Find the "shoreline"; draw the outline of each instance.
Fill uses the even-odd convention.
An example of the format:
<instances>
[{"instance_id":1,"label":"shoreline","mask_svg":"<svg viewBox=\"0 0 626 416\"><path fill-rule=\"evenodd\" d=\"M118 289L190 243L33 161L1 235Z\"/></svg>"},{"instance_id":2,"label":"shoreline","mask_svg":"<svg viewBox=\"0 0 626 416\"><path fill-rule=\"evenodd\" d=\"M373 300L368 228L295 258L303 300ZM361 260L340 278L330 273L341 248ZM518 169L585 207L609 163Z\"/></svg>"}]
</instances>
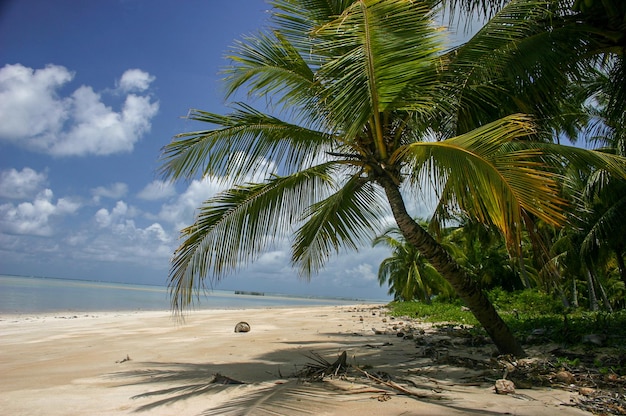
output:
<instances>
[{"instance_id":1,"label":"shoreline","mask_svg":"<svg viewBox=\"0 0 626 416\"><path fill-rule=\"evenodd\" d=\"M179 314L170 309L160 308L162 309L139 309L99 310L75 310L71 309L65 310L14 312L0 311L0 323L4 320L19 320L23 318L35 319L40 318L75 319L83 317L105 317L111 315L117 316L122 315L147 314L168 315L174 318ZM355 301L354 303L336 304L303 304L299 305L289 304L253 305L245 305L223 306L191 308L184 311L180 315L184 317L196 314L226 311L235 311L285 309L301 309L361 307L385 308L389 302L383 301L371 301L367 300L363 302ZM273 295L265 295L270 299Z\"/></svg>"},{"instance_id":2,"label":"shoreline","mask_svg":"<svg viewBox=\"0 0 626 416\"><path fill-rule=\"evenodd\" d=\"M529 399L495 394L491 383L468 384L464 378L469 371L448 364L440 365L432 362L412 340L400 338L390 331L394 320L385 315L383 304L356 304L335 306L297 306L194 310L186 314L184 322L177 321L169 311L78 312L24 315L0 314L0 408L10 415L123 415L141 412L152 415L242 414L242 409L250 410L250 414L263 414L262 409L284 414L349 415L459 415L471 412L525 416L551 416L555 411L568 416L591 414L566 405L576 393L556 389L536 388L517 391ZM398 385L419 393L419 397L400 393L357 373L325 381L308 383L293 376L318 356L332 362L345 350L348 364L381 377L386 374ZM233 329L239 321L249 322L251 331L237 334ZM428 334L430 324L412 323Z\"/></svg>"},{"instance_id":3,"label":"shoreline","mask_svg":"<svg viewBox=\"0 0 626 416\"><path fill-rule=\"evenodd\" d=\"M73 312L79 313L86 312L137 310L141 311L168 310L171 305L171 298L166 286L142 284L69 279L61 278L32 277L0 275L0 315L5 314ZM304 294L285 294L270 292L255 292L250 289L238 290L208 289L200 291L195 299L194 309L203 310L257 307L282 305L295 307L304 306L329 306L374 303L390 303L390 298L373 299L353 297L353 298ZM249 295L253 293L263 293L263 296Z\"/></svg>"}]
</instances>

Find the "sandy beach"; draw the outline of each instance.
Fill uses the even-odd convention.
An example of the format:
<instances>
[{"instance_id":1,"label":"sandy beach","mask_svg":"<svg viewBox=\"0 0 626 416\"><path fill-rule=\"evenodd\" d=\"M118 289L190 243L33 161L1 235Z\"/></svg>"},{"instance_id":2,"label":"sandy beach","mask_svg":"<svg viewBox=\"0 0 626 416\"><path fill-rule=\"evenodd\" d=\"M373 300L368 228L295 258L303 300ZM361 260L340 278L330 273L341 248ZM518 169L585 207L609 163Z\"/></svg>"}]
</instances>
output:
<instances>
[{"instance_id":1,"label":"sandy beach","mask_svg":"<svg viewBox=\"0 0 626 416\"><path fill-rule=\"evenodd\" d=\"M569 405L578 392L542 387L516 390L514 395L495 394L493 380L476 381L480 371L433 360L433 351L417 346L415 340L399 338L392 328L403 323L386 316L380 305L345 306L193 311L188 313L183 323L174 320L169 312L72 313L39 315L0 315L0 407L3 415L114 415L137 414L162 415L391 415L554 415L591 415ZM333 363L345 351L350 370L346 376L327 377L324 382L311 382L293 376L311 368L318 357ZM234 333L235 325L242 320L250 324L250 333ZM464 348L451 342L448 350L458 352ZM479 351L489 357L492 347L485 345ZM423 326L422 335L428 337L429 325L412 323ZM467 351L475 357L477 351Z\"/></svg>"}]
</instances>

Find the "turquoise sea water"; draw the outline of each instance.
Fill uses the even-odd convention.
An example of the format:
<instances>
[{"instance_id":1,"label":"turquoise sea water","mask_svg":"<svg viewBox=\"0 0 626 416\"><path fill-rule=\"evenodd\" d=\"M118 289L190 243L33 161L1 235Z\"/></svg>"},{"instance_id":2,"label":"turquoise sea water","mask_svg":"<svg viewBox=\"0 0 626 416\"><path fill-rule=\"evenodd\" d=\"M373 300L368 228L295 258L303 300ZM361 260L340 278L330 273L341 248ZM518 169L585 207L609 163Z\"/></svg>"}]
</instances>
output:
<instances>
[{"instance_id":1,"label":"turquoise sea water","mask_svg":"<svg viewBox=\"0 0 626 416\"><path fill-rule=\"evenodd\" d=\"M0 275L0 313L38 313L72 311L80 312L99 311L169 310L170 305L169 295L166 287L160 286L140 285L48 278L13 276ZM281 306L346 305L364 302L356 300L296 297L266 294L262 296L236 294L231 291L214 290L206 296L201 296L195 307L197 309L228 309Z\"/></svg>"}]
</instances>

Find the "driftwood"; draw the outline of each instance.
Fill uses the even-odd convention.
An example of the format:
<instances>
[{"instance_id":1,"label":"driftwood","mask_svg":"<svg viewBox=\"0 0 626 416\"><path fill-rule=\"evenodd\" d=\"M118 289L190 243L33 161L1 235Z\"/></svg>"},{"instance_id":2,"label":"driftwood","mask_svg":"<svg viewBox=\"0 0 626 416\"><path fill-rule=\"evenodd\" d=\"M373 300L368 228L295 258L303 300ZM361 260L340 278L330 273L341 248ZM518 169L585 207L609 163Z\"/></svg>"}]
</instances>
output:
<instances>
[{"instance_id":1,"label":"driftwood","mask_svg":"<svg viewBox=\"0 0 626 416\"><path fill-rule=\"evenodd\" d=\"M365 378L378 384L393 389L396 393L419 398L426 399L441 398L430 394L421 393L410 390L392 381L388 375L374 375L356 366L352 366L347 363L347 352L343 351L335 361L331 363L317 353L311 352L309 356L314 362L306 365L298 374L299 377L311 381L321 381L328 377L335 378L339 376L343 377L347 376L349 370L354 370ZM390 391L376 388L371 390L359 390L358 393L370 392L375 393L383 393L379 400L388 400Z\"/></svg>"},{"instance_id":2,"label":"driftwood","mask_svg":"<svg viewBox=\"0 0 626 416\"><path fill-rule=\"evenodd\" d=\"M429 394L424 394L409 390L397 384L390 380L383 380L383 379L368 373L368 372L357 367L353 367L358 371L364 375L368 379L391 388L403 394L419 398L427 398L431 399L437 397Z\"/></svg>"}]
</instances>

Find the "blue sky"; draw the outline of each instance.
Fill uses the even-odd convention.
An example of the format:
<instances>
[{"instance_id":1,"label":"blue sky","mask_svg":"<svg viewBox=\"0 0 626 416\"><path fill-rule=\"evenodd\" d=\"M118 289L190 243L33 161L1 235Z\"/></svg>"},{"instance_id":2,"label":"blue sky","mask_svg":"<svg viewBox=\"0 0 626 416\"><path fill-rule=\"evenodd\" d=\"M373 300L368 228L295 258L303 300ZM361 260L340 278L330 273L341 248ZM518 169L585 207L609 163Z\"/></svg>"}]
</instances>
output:
<instances>
[{"instance_id":1,"label":"blue sky","mask_svg":"<svg viewBox=\"0 0 626 416\"><path fill-rule=\"evenodd\" d=\"M160 182L157 172L160 149L176 134L199 127L182 118L191 107L219 113L227 111L219 81L219 70L228 63L223 57L234 40L257 31L267 22L267 5L261 0L237 0L219 1L109 0L83 2L66 0L20 0L4 2L0 9L0 273L154 284L166 284L170 257L176 246L180 228L192 222L196 206L221 189L216 182L198 180L171 185ZM341 254L308 283L301 281L290 265L287 245L265 254L258 261L218 284L215 288L382 299L386 298L387 287L379 287L376 277L379 262L390 253L384 249L365 247L357 253Z\"/></svg>"}]
</instances>

